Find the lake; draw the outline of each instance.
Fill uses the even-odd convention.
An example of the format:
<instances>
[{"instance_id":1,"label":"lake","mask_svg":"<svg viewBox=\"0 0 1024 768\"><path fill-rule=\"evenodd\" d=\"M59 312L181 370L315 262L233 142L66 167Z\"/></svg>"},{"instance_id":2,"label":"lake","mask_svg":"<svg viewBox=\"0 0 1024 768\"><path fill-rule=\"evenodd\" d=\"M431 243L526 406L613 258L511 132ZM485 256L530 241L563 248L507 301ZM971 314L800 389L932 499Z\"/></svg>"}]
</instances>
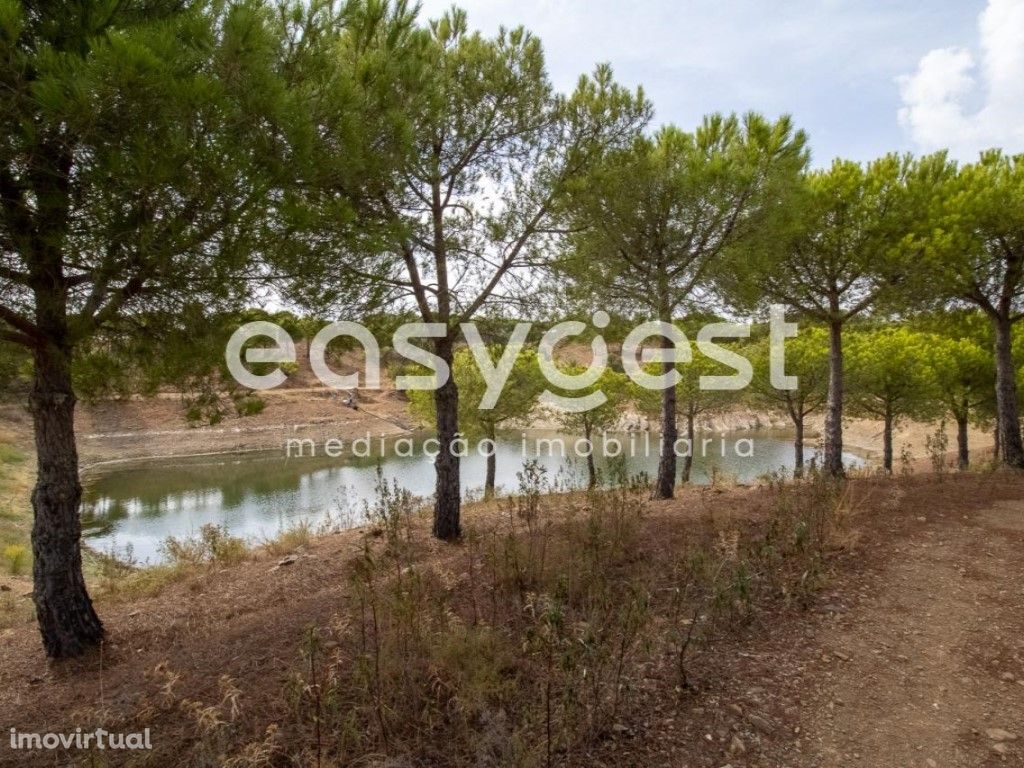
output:
<instances>
[{"instance_id":1,"label":"lake","mask_svg":"<svg viewBox=\"0 0 1024 768\"><path fill-rule=\"evenodd\" d=\"M433 458L424 452L424 436L366 455L325 456L322 445L316 446L318 455L298 457L279 452L164 459L108 468L86 480L82 511L84 534L88 545L99 551L132 557L143 564L161 561L161 543L169 536L192 536L208 523L221 526L233 535L256 541L274 538L282 531L302 523L351 525L362 524L362 503L375 497L378 466L388 482L394 480L416 496L430 497L434 485ZM793 460L791 438L781 431L699 435L694 454L693 483L708 483L714 475L747 483L771 471L792 470ZM586 485L586 460L573 452L576 436L532 430L501 433L496 446L498 491L516 490L524 461L534 459L545 469L552 488L564 489ZM657 433L608 434L606 451L596 437L595 461L605 479L657 472ZM480 497L485 473L485 457L472 447L461 463L464 495L468 498ZM615 440L625 457L605 456L616 452ZM816 452L808 447L805 460L810 461ZM856 456L848 455L849 464L862 463Z\"/></svg>"}]
</instances>

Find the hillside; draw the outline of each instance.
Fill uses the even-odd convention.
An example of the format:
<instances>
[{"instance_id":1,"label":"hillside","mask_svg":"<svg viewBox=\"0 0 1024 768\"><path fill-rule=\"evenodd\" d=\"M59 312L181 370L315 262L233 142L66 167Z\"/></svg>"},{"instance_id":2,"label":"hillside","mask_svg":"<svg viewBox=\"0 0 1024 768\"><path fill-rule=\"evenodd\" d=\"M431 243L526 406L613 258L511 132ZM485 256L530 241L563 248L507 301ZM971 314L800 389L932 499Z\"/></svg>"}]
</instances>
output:
<instances>
[{"instance_id":1,"label":"hillside","mask_svg":"<svg viewBox=\"0 0 1024 768\"><path fill-rule=\"evenodd\" d=\"M686 490L674 502L553 496L535 508L519 506L478 506L467 510L467 541L455 547L431 540L423 517L292 543L292 547L187 567L157 584L112 574L102 584L99 605L110 635L101 651L81 660L49 666L30 622L4 631L0 659L0 710L5 721L23 731L84 727L151 728L155 750L135 757L132 765L278 765L299 754L309 764L352 764L359 753L376 765L447 764L507 765L516 743L522 764L545 764L544 689L554 704L555 756L560 765L705 766L933 765L970 768L1021 763L1020 724L1024 718L1024 619L1016 607L1024 590L1024 478L1000 473L855 480L839 498L813 486ZM606 572L569 578L567 637L602 625L609 636L592 636L594 655L559 649L570 669L549 668L537 632L557 631L536 612L559 582L587 563L601 563ZM642 626L590 599L637 589L646 593ZM511 542L527 560L541 542L546 555L533 575L496 556ZM784 544L803 521L822 525L822 539L802 553ZM5 749L0 765L52 765L52 754L17 755ZM680 570L684 552L710 552L715 570ZM695 634L680 678L678 643ZM574 689L589 664L596 688ZM743 591L734 592L738 564L747 568ZM508 581L516 572L536 586L523 590ZM698 631L681 634L695 605ZM402 594L408 594L415 614L403 619ZM420 692L417 703L402 700L407 685ZM773 540L782 546L776 558L762 548ZM581 697L568 710L564 697L572 689ZM670 598L683 589L688 610ZM361 665L376 656L377 676ZM580 604L572 596L577 589L592 596Z\"/></svg>"}]
</instances>

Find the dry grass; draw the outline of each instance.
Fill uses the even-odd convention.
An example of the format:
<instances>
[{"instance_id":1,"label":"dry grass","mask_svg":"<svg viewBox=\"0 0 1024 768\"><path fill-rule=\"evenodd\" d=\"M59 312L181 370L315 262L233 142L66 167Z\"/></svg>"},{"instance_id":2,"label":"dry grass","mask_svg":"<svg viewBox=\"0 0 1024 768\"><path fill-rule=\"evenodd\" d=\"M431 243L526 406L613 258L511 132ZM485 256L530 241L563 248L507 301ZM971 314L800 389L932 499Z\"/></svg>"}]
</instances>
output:
<instances>
[{"instance_id":1,"label":"dry grass","mask_svg":"<svg viewBox=\"0 0 1024 768\"><path fill-rule=\"evenodd\" d=\"M0 649L0 667L11 680L0 696L0 714L24 730L55 727L54 712L66 712L60 724L154 729L156 751L132 757L142 766L523 765L646 764L642 756L659 745L642 734L661 723L661 712L681 724L718 715L697 713L731 673L754 657L734 653L744 637L789 637L822 588L836 589L836 567L853 568L864 561L863 532L874 530L872 520L916 519L922 509L966 510L1024 489L1014 477L864 478L845 486L767 481L758 488L687 488L674 502L649 502L640 485L605 493L548 495L543 475L527 472L514 496L465 509L466 536L458 546L432 541L426 516L415 514L400 494L380 504L380 524L321 538L301 531L290 541L251 552L235 565L217 563L213 546L169 576L155 597L133 596L130 588L101 598L100 609L111 635L102 655L50 669L38 658L38 639L28 626L9 633ZM691 747L699 755L705 730L697 730ZM294 563L279 566L281 554L298 552Z\"/></svg>"},{"instance_id":2,"label":"dry grass","mask_svg":"<svg viewBox=\"0 0 1024 768\"><path fill-rule=\"evenodd\" d=\"M458 547L438 550L404 496L387 491L375 506L380 521L360 535L359 551L342 566L346 598L331 618L305 627L286 683L276 694L275 717L263 721L234 680L225 677L202 698L180 683L182 670L163 663L152 673L162 681L160 695L126 724L138 728L157 709L178 714L190 765L359 765L385 755L401 764L544 766L585 762L589 749L618 733L634 716L633 696L652 659L664 659L681 697L693 687L694 671L719 638L748 623L768 604L804 605L824 581L824 565L835 524L848 502L837 486L821 483L771 486L773 502L766 517L756 520L713 512L720 489L704 489L707 517L685 525L651 516L645 488L637 484L613 491L551 496L543 472L527 466L516 494L487 506ZM216 563L215 545L196 543L186 546L181 571ZM304 532L288 543L307 546Z\"/></svg>"},{"instance_id":3,"label":"dry grass","mask_svg":"<svg viewBox=\"0 0 1024 768\"><path fill-rule=\"evenodd\" d=\"M30 531L31 517L29 498L32 477L32 463L26 454L16 446L13 435L0 430L0 551L9 546L27 546Z\"/></svg>"},{"instance_id":4,"label":"dry grass","mask_svg":"<svg viewBox=\"0 0 1024 768\"><path fill-rule=\"evenodd\" d=\"M31 603L22 596L30 589L31 561L30 533L31 527L30 491L32 480L33 464L27 455L17 447L14 435L0 429L0 629L25 623L35 615Z\"/></svg>"}]
</instances>

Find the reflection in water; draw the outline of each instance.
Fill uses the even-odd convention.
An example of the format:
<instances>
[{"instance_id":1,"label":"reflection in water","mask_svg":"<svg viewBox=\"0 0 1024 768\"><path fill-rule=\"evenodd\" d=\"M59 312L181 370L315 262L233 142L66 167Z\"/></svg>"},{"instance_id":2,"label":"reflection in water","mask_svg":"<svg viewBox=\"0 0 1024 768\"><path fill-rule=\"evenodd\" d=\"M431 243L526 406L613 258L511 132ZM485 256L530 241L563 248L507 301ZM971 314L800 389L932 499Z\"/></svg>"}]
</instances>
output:
<instances>
[{"instance_id":1,"label":"reflection in water","mask_svg":"<svg viewBox=\"0 0 1024 768\"><path fill-rule=\"evenodd\" d=\"M362 508L362 502L374 498L378 463L388 483L393 479L416 496L429 497L434 489L433 459L423 451L422 440L416 440L411 455L386 454L382 457L292 458L276 453L164 460L112 471L88 482L83 503L83 525L89 545L98 550L123 554L128 550L141 562L159 562L161 542L169 536L191 536L207 523L223 526L233 535L253 540L269 538L303 521L316 525L332 519L352 521ZM792 443L783 433L753 432L715 437L704 453L695 449L693 483L707 483L715 472L748 482L766 473L792 467ZM509 432L499 436L497 451L497 486L513 491L524 460L534 458L546 469L549 482L563 488L585 485L585 460L571 452L576 436L564 436L569 456L550 450L543 440L560 437L557 433ZM621 436L626 456L614 459L603 457L597 440L596 463L604 478L657 472L657 435L650 435L652 450L648 455L642 434L633 453L629 449L630 436ZM485 458L473 449L462 461L463 492L479 495L485 472ZM737 452L737 440L744 441Z\"/></svg>"}]
</instances>

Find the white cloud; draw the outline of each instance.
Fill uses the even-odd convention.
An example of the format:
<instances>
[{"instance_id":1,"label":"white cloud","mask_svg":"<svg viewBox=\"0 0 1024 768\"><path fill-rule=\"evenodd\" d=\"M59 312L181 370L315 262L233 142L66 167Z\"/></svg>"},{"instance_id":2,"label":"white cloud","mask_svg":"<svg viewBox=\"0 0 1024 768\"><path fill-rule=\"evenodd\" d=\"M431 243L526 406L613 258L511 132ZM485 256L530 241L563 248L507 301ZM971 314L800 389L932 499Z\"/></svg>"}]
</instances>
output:
<instances>
[{"instance_id":1,"label":"white cloud","mask_svg":"<svg viewBox=\"0 0 1024 768\"><path fill-rule=\"evenodd\" d=\"M1024 0L990 0L978 20L979 32L980 66L972 52L964 48L936 48L921 58L915 73L897 78L903 103L898 113L899 123L921 150L930 151L948 147L953 155L962 159L974 159L979 151L992 147L1000 147L1011 153L1024 152Z\"/></svg>"}]
</instances>

